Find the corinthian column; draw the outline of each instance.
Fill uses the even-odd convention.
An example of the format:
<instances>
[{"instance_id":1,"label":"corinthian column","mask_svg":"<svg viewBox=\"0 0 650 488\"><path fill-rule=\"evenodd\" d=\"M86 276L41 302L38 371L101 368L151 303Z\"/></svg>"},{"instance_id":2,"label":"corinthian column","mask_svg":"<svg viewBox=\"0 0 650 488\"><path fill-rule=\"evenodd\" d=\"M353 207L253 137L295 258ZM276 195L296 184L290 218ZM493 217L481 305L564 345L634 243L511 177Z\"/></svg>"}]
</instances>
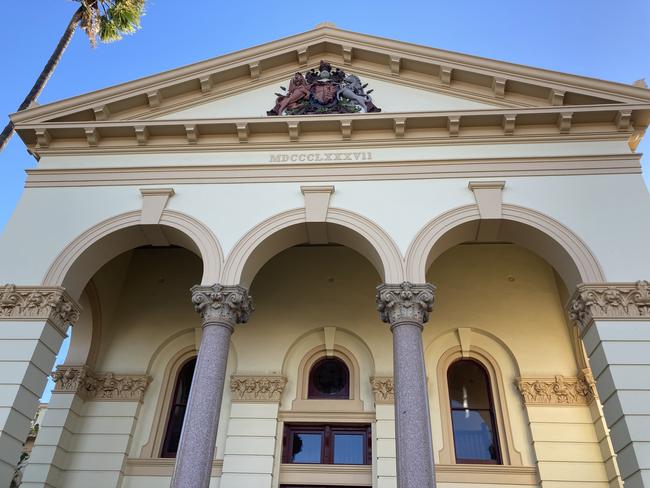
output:
<instances>
[{"instance_id":1,"label":"corinthian column","mask_svg":"<svg viewBox=\"0 0 650 488\"><path fill-rule=\"evenodd\" d=\"M230 340L235 324L246 323L253 309L252 300L246 289L240 286L223 286L216 284L211 286L194 286L191 290L193 303L196 311L200 313L203 320L203 332L178 450L176 463L171 485L172 488L208 488L212 467L222 399Z\"/></svg>"},{"instance_id":2,"label":"corinthian column","mask_svg":"<svg viewBox=\"0 0 650 488\"><path fill-rule=\"evenodd\" d=\"M433 456L426 376L422 340L423 325L427 320L433 304L435 287L430 284L415 284L404 282L400 284L383 284L378 287L376 299L382 321L389 323L393 336L394 385L396 433L397 483L399 488L434 488L435 482Z\"/></svg>"}]
</instances>

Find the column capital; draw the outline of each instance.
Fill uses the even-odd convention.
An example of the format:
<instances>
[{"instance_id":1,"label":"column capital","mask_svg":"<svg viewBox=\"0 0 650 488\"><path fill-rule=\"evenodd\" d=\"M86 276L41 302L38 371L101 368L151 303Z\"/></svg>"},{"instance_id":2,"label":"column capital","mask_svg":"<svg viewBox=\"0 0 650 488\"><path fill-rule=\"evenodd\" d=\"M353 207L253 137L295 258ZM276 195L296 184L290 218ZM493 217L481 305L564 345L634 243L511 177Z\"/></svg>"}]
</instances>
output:
<instances>
[{"instance_id":1,"label":"column capital","mask_svg":"<svg viewBox=\"0 0 650 488\"><path fill-rule=\"evenodd\" d=\"M69 325L74 325L80 316L81 308L66 292L64 288L60 287L26 286L17 286L13 284L6 284L0 291L0 320L20 320L24 321L47 320L65 335Z\"/></svg>"},{"instance_id":2,"label":"column capital","mask_svg":"<svg viewBox=\"0 0 650 488\"><path fill-rule=\"evenodd\" d=\"M191 288L192 300L195 309L202 317L204 327L211 323L219 323L226 324L233 328L235 324L246 323L254 309L252 298L244 287L238 285L232 286L223 286L219 284L208 286L196 285Z\"/></svg>"},{"instance_id":3,"label":"column capital","mask_svg":"<svg viewBox=\"0 0 650 488\"><path fill-rule=\"evenodd\" d=\"M382 284L377 287L376 299L377 307L382 321L390 324L393 326L402 322L413 322L422 324L427 322L434 302L434 298L435 286L429 283L421 284L415 284L408 282L403 282L399 284Z\"/></svg>"},{"instance_id":4,"label":"column capital","mask_svg":"<svg viewBox=\"0 0 650 488\"><path fill-rule=\"evenodd\" d=\"M570 319L575 322L583 333L594 320L650 320L650 282L642 280L635 283L613 283L583 284L578 286L567 308Z\"/></svg>"}]
</instances>

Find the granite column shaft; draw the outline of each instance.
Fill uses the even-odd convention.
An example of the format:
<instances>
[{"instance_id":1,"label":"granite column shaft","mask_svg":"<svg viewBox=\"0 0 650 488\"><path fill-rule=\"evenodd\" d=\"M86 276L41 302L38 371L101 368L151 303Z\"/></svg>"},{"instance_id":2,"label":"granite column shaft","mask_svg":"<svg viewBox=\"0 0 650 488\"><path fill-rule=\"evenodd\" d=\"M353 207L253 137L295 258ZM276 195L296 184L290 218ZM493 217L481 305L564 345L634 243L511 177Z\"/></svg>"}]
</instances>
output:
<instances>
[{"instance_id":1,"label":"granite column shaft","mask_svg":"<svg viewBox=\"0 0 650 488\"><path fill-rule=\"evenodd\" d=\"M236 324L246 322L253 309L251 300L244 288L238 286L224 287L217 284L210 287L198 286L192 287L192 301L203 319L203 333L184 420L171 487L176 488L209 488L221 407L231 335Z\"/></svg>"},{"instance_id":2,"label":"granite column shaft","mask_svg":"<svg viewBox=\"0 0 650 488\"><path fill-rule=\"evenodd\" d=\"M377 303L383 321L389 323L393 334L394 378L397 470L397 488L435 488L435 478L427 384L422 339L423 325L427 320L433 304L435 288L431 284L415 285L406 282L398 285L381 284L377 291Z\"/></svg>"}]
</instances>

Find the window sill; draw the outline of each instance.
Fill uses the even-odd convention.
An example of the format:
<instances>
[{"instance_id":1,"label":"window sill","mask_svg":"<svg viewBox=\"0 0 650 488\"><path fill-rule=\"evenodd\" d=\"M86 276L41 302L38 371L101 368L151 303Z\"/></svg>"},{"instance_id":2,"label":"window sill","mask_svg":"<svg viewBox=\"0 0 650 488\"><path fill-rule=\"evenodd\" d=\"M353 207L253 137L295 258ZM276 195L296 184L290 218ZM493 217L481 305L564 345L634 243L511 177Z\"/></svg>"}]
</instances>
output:
<instances>
[{"instance_id":1,"label":"window sill","mask_svg":"<svg viewBox=\"0 0 650 488\"><path fill-rule=\"evenodd\" d=\"M372 486L372 465L347 465L299 464L281 464L279 484L300 484L323 485Z\"/></svg>"},{"instance_id":2,"label":"window sill","mask_svg":"<svg viewBox=\"0 0 650 488\"><path fill-rule=\"evenodd\" d=\"M171 477L173 473L176 458L127 458L125 469L125 476L160 476ZM222 473L223 460L213 460L211 477L219 477Z\"/></svg>"},{"instance_id":3,"label":"window sill","mask_svg":"<svg viewBox=\"0 0 650 488\"><path fill-rule=\"evenodd\" d=\"M462 464L444 465L438 464L435 467L437 481L447 483L473 483L486 484L509 485L532 486L537 487L539 484L539 477L537 467L523 466L493 465L489 464Z\"/></svg>"}]
</instances>

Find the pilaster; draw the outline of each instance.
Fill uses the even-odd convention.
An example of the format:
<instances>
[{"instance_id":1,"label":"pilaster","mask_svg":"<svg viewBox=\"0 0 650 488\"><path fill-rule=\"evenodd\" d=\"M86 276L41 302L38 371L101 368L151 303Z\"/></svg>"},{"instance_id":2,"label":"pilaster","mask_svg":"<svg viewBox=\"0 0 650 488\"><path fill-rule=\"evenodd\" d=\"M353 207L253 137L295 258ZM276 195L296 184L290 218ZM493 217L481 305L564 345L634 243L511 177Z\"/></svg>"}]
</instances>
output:
<instances>
[{"instance_id":1,"label":"pilaster","mask_svg":"<svg viewBox=\"0 0 650 488\"><path fill-rule=\"evenodd\" d=\"M133 429L138 418L139 408L151 379L147 374L116 374L111 372L97 373L85 366L60 365L51 375L56 383L23 478L23 488L61 488L87 483L87 480L95 476L94 486L117 487L121 478L123 462L127 455ZM93 452L101 462L88 462L87 452ZM68 470L68 466L77 466L76 470ZM93 473L95 469L102 474Z\"/></svg>"},{"instance_id":2,"label":"pilaster","mask_svg":"<svg viewBox=\"0 0 650 488\"><path fill-rule=\"evenodd\" d=\"M35 287L7 285L0 292L0 390L2 394L0 398L0 486L9 486L24 443L30 430L30 424L35 414L48 377L60 348L68 327L78 320L81 309L67 294L62 287Z\"/></svg>"},{"instance_id":3,"label":"pilaster","mask_svg":"<svg viewBox=\"0 0 650 488\"><path fill-rule=\"evenodd\" d=\"M220 487L225 488L237 488L243 486L254 488L271 488L273 484L273 471L274 467L279 404L287 381L284 376L244 375L232 375L230 382L232 404L225 449L223 468ZM255 429L251 429L251 425L255 425Z\"/></svg>"},{"instance_id":4,"label":"pilaster","mask_svg":"<svg viewBox=\"0 0 650 488\"><path fill-rule=\"evenodd\" d=\"M595 379L620 470L626 488L650 488L650 284L647 280L634 283L585 284L578 287L568 307L570 317L579 328Z\"/></svg>"}]
</instances>

